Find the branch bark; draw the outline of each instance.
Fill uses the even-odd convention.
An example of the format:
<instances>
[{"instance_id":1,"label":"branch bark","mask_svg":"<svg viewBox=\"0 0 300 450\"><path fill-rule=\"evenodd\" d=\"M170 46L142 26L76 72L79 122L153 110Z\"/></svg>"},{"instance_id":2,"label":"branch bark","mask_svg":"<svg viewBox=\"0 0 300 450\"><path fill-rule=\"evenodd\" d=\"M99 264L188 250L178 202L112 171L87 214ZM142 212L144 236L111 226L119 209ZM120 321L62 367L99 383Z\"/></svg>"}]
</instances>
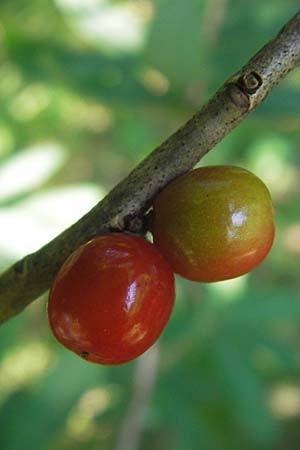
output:
<instances>
[{"instance_id":1,"label":"branch bark","mask_svg":"<svg viewBox=\"0 0 300 450\"><path fill-rule=\"evenodd\" d=\"M145 159L99 203L91 211L49 243L36 252L27 256L15 264L0 276L0 323L19 313L30 303L48 289L57 271L69 254L80 245L98 234L113 231L122 230L137 231L145 213L155 195L172 179L189 170L226 135L244 119L249 112L262 102L272 89L287 73L300 64L300 10L282 29L279 33L246 63L239 71L229 78L201 110L194 115L190 120L164 142Z\"/></svg>"}]
</instances>

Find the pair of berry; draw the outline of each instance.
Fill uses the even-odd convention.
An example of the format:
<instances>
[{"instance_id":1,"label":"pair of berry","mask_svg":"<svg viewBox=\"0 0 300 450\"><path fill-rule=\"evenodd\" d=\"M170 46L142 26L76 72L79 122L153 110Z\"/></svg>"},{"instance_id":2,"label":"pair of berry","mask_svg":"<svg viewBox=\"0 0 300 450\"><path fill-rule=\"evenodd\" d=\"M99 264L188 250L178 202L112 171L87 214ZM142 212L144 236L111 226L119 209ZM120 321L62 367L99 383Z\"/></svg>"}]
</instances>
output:
<instances>
[{"instance_id":1,"label":"pair of berry","mask_svg":"<svg viewBox=\"0 0 300 450\"><path fill-rule=\"evenodd\" d=\"M269 191L261 180L244 169L228 166L211 166L194 170L174 180L156 198L153 205L152 231L154 240L154 245L140 237L126 233L112 233L99 236L78 248L65 262L56 277L49 296L48 313L51 328L55 336L64 346L90 361L103 364L117 364L129 361L146 351L158 338L170 317L175 297L174 272L194 281L209 282L233 278L246 273L262 261L271 248L274 236L273 209Z\"/></svg>"}]
</instances>

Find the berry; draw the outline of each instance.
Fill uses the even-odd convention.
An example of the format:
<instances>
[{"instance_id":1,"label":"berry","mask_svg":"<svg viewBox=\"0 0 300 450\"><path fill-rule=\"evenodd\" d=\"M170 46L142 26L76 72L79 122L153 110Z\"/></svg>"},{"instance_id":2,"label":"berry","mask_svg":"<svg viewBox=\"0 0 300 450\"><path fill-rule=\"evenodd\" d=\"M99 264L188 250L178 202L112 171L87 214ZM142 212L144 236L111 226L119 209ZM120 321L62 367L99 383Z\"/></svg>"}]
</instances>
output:
<instances>
[{"instance_id":1,"label":"berry","mask_svg":"<svg viewBox=\"0 0 300 450\"><path fill-rule=\"evenodd\" d=\"M171 265L174 271L184 277L195 281L210 282L233 278L248 272L263 260L272 246L274 235L273 209L270 194L263 182L253 174L243 168L228 166L209 166L196 169L172 181L157 197L154 202L153 222L152 227L154 242Z\"/></svg>"},{"instance_id":2,"label":"berry","mask_svg":"<svg viewBox=\"0 0 300 450\"><path fill-rule=\"evenodd\" d=\"M57 340L70 350L90 361L102 364L117 364L129 361L146 351L157 339L166 325L172 310L175 294L173 273L169 265L154 245L139 237L123 233L112 233L97 237L81 246L67 259L56 276L50 292L48 304L48 315L51 328Z\"/></svg>"}]
</instances>

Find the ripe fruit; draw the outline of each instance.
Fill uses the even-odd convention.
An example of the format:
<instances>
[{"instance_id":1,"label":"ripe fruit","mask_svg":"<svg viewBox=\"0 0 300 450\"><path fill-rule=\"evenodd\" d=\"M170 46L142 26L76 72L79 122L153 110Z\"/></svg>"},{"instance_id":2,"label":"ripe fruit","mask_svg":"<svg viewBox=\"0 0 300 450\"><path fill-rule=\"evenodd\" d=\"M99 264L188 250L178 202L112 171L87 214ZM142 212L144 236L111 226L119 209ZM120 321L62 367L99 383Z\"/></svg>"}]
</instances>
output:
<instances>
[{"instance_id":1,"label":"ripe fruit","mask_svg":"<svg viewBox=\"0 0 300 450\"><path fill-rule=\"evenodd\" d=\"M64 346L88 360L102 364L117 364L129 361L146 351L158 338L165 326L171 313L174 301L174 275L168 264L155 246L140 237L122 233L113 233L99 236L79 247L65 262L55 278L48 301L48 314L50 325L55 336Z\"/></svg>"},{"instance_id":2,"label":"ripe fruit","mask_svg":"<svg viewBox=\"0 0 300 450\"><path fill-rule=\"evenodd\" d=\"M186 278L197 281L208 282L218 281L237 277L249 271L262 261L272 246L274 235L273 210L270 194L263 182L253 174L243 168L228 166L209 166L194 170L172 181L157 197L154 202L153 229L154 242L171 265L174 271Z\"/></svg>"}]
</instances>

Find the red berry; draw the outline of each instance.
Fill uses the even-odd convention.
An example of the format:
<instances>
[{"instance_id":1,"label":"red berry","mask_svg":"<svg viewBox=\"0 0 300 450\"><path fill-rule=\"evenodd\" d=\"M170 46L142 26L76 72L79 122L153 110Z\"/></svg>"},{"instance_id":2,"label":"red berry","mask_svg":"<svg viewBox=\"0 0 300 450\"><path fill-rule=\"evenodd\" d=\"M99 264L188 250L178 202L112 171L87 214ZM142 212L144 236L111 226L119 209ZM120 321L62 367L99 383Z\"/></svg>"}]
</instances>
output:
<instances>
[{"instance_id":1,"label":"red berry","mask_svg":"<svg viewBox=\"0 0 300 450\"><path fill-rule=\"evenodd\" d=\"M48 314L50 325L55 336L64 346L88 360L102 364L117 364L129 361L146 351L157 339L166 325L172 310L175 294L173 273L169 265L154 245L139 237L123 233L113 233L97 237L77 249L62 266L55 279L49 295Z\"/></svg>"},{"instance_id":2,"label":"red berry","mask_svg":"<svg viewBox=\"0 0 300 450\"><path fill-rule=\"evenodd\" d=\"M197 281L210 282L233 278L248 272L264 259L272 246L274 235L273 208L269 191L261 180L253 174L243 168L228 166L209 166L194 170L174 180L158 195L154 202L153 229L154 242L171 265L174 271L186 278Z\"/></svg>"}]
</instances>

